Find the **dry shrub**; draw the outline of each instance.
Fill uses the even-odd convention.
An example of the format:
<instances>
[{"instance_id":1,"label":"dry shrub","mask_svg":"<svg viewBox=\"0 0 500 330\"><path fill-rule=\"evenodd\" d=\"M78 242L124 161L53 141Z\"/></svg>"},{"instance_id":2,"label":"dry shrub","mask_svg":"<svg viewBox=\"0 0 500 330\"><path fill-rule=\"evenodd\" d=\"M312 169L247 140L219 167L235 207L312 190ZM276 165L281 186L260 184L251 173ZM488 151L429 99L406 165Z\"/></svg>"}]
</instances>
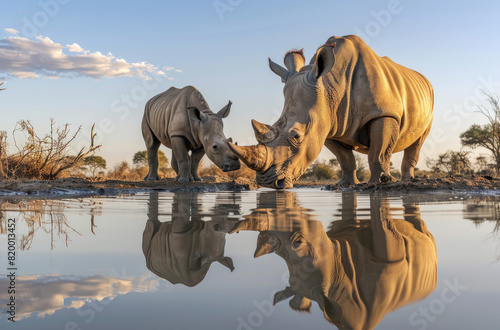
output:
<instances>
[{"instance_id":1,"label":"dry shrub","mask_svg":"<svg viewBox=\"0 0 500 330\"><path fill-rule=\"evenodd\" d=\"M53 179L62 176L66 172L73 168L80 166L84 157L96 151L100 146L94 144L95 137L94 126L92 128L90 146L81 148L75 155L71 145L81 131L80 126L75 133L71 134L68 123L61 127L56 127L53 119L50 120L50 132L43 136L39 136L29 120L22 120L17 123L13 133L14 143L17 150L14 154L7 154L7 136L6 132L0 132L0 175L4 178L10 178ZM16 138L16 132L23 135L25 142L19 147Z\"/></svg>"},{"instance_id":2,"label":"dry shrub","mask_svg":"<svg viewBox=\"0 0 500 330\"><path fill-rule=\"evenodd\" d=\"M138 181L143 179L143 178L147 173L147 168L144 175L144 176L141 177L140 172L130 166L128 162L124 161L123 161L113 167L113 169L108 172L108 178L118 180L123 180Z\"/></svg>"},{"instance_id":3,"label":"dry shrub","mask_svg":"<svg viewBox=\"0 0 500 330\"><path fill-rule=\"evenodd\" d=\"M116 165L108 172L107 177L111 179L118 180L142 181L148 172L148 166L140 166L132 167L127 161L123 161ZM159 170L159 175L164 178L167 177L175 177L175 172L170 168L166 169Z\"/></svg>"},{"instance_id":4,"label":"dry shrub","mask_svg":"<svg viewBox=\"0 0 500 330\"><path fill-rule=\"evenodd\" d=\"M256 176L256 172L247 167L244 163L241 163L241 168L238 170L228 172L224 172L218 167L215 164L211 163L207 166L203 166L199 168L198 173L199 177L208 176L214 176L225 177L233 179L242 178L246 178L251 180L255 180Z\"/></svg>"}]
</instances>

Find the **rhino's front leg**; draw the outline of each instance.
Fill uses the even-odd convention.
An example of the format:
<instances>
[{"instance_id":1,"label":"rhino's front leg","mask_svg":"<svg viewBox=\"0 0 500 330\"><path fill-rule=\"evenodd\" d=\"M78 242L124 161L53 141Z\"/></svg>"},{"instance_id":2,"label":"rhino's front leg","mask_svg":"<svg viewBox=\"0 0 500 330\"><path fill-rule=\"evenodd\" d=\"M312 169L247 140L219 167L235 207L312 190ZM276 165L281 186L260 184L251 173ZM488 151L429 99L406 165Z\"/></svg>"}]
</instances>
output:
<instances>
[{"instance_id":1,"label":"rhino's front leg","mask_svg":"<svg viewBox=\"0 0 500 330\"><path fill-rule=\"evenodd\" d=\"M378 182L382 174L384 174L389 177L392 182L396 180L390 175L390 166L391 156L399 136L399 127L398 123L394 118L388 117L382 117L374 120L370 123L369 131L370 147L369 145L368 159L371 175L369 182Z\"/></svg>"},{"instance_id":2,"label":"rhino's front leg","mask_svg":"<svg viewBox=\"0 0 500 330\"><path fill-rule=\"evenodd\" d=\"M347 148L343 145L337 141L328 139L325 142L325 146L335 155L340 164L342 172L342 177L338 184L341 185L352 185L360 183L356 175L356 163L354 155L352 150Z\"/></svg>"},{"instance_id":3,"label":"rhino's front leg","mask_svg":"<svg viewBox=\"0 0 500 330\"><path fill-rule=\"evenodd\" d=\"M178 173L178 177L177 181L180 183L186 183L190 181L190 157L188 151L188 141L182 137L177 136L171 138L172 151L174 156L177 161Z\"/></svg>"},{"instance_id":4,"label":"rhino's front leg","mask_svg":"<svg viewBox=\"0 0 500 330\"><path fill-rule=\"evenodd\" d=\"M192 151L191 158L191 169L190 167L192 177L194 181L202 181L202 180L198 175L198 170L199 164L201 160L205 154L204 148L203 147Z\"/></svg>"}]
</instances>

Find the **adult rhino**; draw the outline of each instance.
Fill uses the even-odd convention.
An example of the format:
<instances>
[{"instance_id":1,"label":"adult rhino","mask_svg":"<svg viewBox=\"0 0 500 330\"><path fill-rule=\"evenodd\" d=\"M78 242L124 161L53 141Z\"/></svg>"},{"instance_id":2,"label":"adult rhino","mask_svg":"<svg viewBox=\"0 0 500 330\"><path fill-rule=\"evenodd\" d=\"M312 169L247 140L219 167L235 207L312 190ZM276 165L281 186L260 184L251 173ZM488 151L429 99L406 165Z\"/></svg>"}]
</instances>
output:
<instances>
[{"instance_id":1,"label":"adult rhino","mask_svg":"<svg viewBox=\"0 0 500 330\"><path fill-rule=\"evenodd\" d=\"M335 155L341 166L343 174L339 184L349 185L358 183L353 150L367 154L371 173L370 182L378 181L383 173L390 177L390 161L392 153L404 150L402 169L402 179L412 178L421 147L430 130L433 117L433 89L427 79L419 73L402 66L385 57L380 57L357 36L330 37L306 66L303 51L290 51L284 57L285 68L269 60L271 70L281 77L284 87L284 109L278 121L271 126L251 120L259 145L244 147L229 143L230 147L240 159L257 172L257 182L264 186L281 189L292 187L294 181L298 179L318 156L324 144Z\"/></svg>"},{"instance_id":2,"label":"adult rhino","mask_svg":"<svg viewBox=\"0 0 500 330\"><path fill-rule=\"evenodd\" d=\"M258 208L235 225L232 232L245 230L260 231L254 257L259 257L273 252L285 260L289 271L289 286L274 295L274 304L292 297L289 303L292 309L303 312L309 312L313 301L317 302L327 320L341 329L374 329L388 313L408 304L425 298L437 288L437 256L435 240L420 216L419 207L408 200L403 199L405 219L393 219L388 199L372 196L370 200L370 220L360 220L356 218L356 196L349 192L343 194L343 201L341 210L342 220L332 222L329 229L326 233L322 222L311 219L310 211L299 206L295 198L285 197L285 202L278 203L272 209ZM279 193L294 194L290 192L274 192Z\"/></svg>"},{"instance_id":3,"label":"adult rhino","mask_svg":"<svg viewBox=\"0 0 500 330\"><path fill-rule=\"evenodd\" d=\"M142 133L147 149L149 171L144 180L158 180L158 151L160 143L172 149L171 165L177 175L176 180L182 183L201 180L198 175L198 165L205 153L211 161L224 171L236 170L240 168L240 162L228 148L226 142L231 140L226 138L223 132L223 124L222 119L228 117L231 106L231 101L216 114L212 112L201 93L194 86L187 86L181 89L171 87L166 91L155 96L148 101L146 105L142 122Z\"/></svg>"}]
</instances>

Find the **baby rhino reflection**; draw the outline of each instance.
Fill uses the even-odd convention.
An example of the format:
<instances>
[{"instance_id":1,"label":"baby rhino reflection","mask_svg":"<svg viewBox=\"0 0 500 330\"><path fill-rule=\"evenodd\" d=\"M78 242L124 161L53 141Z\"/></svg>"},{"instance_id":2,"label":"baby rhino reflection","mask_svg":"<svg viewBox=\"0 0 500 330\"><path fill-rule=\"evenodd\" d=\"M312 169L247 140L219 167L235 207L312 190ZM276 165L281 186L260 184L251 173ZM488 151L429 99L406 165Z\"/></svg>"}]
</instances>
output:
<instances>
[{"instance_id":1,"label":"baby rhino reflection","mask_svg":"<svg viewBox=\"0 0 500 330\"><path fill-rule=\"evenodd\" d=\"M201 221L201 216L198 212L198 203L196 194L188 193L181 193L174 196L172 215L172 221L162 222L158 221L158 195L151 194L149 205L148 220L144 230L142 246L147 268L155 274L167 280L173 284L181 283L190 287L196 286L204 279L212 263L218 262L233 271L234 267L232 259L224 256L225 236L235 222L216 215L212 221Z\"/></svg>"},{"instance_id":2,"label":"baby rhino reflection","mask_svg":"<svg viewBox=\"0 0 500 330\"><path fill-rule=\"evenodd\" d=\"M235 225L232 232L243 230L260 230L255 257L274 252L286 261L290 274L290 286L274 295L274 303L293 297L290 301L291 309L309 312L313 300L317 302L327 320L342 329L372 329L381 321L386 314L408 303L424 298L436 289L437 277L437 259L434 239L419 216L418 207L408 206L405 220L392 219L388 201L377 198L371 198L371 220L361 221L355 219L355 195L345 195L342 211L342 220L333 222L330 230L326 233L321 222L308 219L306 211L301 222L297 221L295 209L300 208L293 205L283 212L294 214L293 225L281 223L289 220L277 220L272 211L257 210Z\"/></svg>"}]
</instances>

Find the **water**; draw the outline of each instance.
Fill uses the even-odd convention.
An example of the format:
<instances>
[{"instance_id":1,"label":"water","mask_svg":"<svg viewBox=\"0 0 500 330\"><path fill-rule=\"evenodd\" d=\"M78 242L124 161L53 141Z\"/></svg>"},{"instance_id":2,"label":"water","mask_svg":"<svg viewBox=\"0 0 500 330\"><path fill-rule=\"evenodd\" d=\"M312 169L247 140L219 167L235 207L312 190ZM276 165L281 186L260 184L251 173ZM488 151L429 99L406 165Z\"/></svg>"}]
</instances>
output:
<instances>
[{"instance_id":1,"label":"water","mask_svg":"<svg viewBox=\"0 0 500 330\"><path fill-rule=\"evenodd\" d=\"M500 240L499 199L448 195L407 195L399 197L385 197L304 189L283 192L268 190L234 193L159 193L71 199L35 200L1 204L0 233L0 296L1 308L0 323L2 329L334 329L330 322L349 328L376 327L382 329L500 329ZM13 267L8 265L8 219L15 219L16 253ZM15 323L9 322L6 312L11 296L15 297ZM15 279L10 282L8 268L15 268ZM8 289L14 283L15 293L9 294Z\"/></svg>"}]
</instances>

